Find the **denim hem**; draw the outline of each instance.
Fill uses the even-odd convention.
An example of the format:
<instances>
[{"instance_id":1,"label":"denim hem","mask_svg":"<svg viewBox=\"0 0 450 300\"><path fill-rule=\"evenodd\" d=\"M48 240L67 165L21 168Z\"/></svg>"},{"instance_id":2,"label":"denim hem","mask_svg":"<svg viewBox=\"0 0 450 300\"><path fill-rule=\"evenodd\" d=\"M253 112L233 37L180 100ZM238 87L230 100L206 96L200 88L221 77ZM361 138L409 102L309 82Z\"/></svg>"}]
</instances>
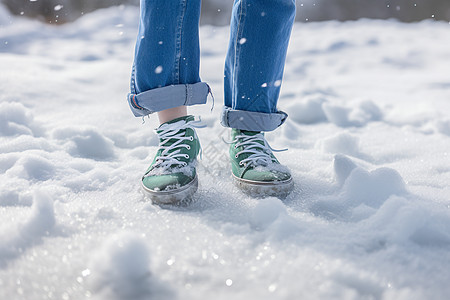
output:
<instances>
[{"instance_id":1,"label":"denim hem","mask_svg":"<svg viewBox=\"0 0 450 300\"><path fill-rule=\"evenodd\" d=\"M207 97L210 92L209 86L204 81L192 84L184 84L172 85L150 90L136 94L128 93L128 103L133 113L136 117L140 117L171 108L182 106L187 106L201 104L205 104L207 101Z\"/></svg>"},{"instance_id":2,"label":"denim hem","mask_svg":"<svg viewBox=\"0 0 450 300\"><path fill-rule=\"evenodd\" d=\"M222 111L221 118L221 124L225 127L229 127L242 130L257 131L273 131L284 123L288 116L285 112L281 111L277 111L276 113L267 113L237 110L224 106Z\"/></svg>"}]
</instances>

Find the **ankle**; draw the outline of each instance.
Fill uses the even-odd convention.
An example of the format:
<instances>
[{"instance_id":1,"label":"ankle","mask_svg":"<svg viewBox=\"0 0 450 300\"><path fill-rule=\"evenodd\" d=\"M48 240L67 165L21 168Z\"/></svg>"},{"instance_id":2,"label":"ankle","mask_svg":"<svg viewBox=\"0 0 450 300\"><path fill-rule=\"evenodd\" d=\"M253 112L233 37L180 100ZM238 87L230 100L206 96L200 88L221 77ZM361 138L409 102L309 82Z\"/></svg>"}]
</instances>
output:
<instances>
[{"instance_id":1,"label":"ankle","mask_svg":"<svg viewBox=\"0 0 450 300\"><path fill-rule=\"evenodd\" d=\"M158 112L158 116L160 124L162 124L181 117L187 116L187 107L185 106L181 106L177 107L168 109Z\"/></svg>"}]
</instances>

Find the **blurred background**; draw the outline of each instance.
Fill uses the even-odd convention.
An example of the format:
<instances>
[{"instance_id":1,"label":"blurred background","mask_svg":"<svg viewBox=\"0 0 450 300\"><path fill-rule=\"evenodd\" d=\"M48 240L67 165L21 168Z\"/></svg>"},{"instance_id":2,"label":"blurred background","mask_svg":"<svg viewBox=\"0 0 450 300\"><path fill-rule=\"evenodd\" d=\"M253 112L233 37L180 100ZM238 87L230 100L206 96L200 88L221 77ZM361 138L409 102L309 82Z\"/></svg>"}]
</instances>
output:
<instances>
[{"instance_id":1,"label":"blurred background","mask_svg":"<svg viewBox=\"0 0 450 300\"><path fill-rule=\"evenodd\" d=\"M372 18L385 19L394 18L403 22L412 22L429 19L450 21L450 0L297 0L297 21L304 22L309 22L329 20L354 20L362 18ZM13 14L34 18L53 24L60 24L73 21L84 14L100 8L116 5L128 4L133 5L139 5L139 0L0 0ZM233 0L202 0L202 24L223 25L228 24Z\"/></svg>"}]
</instances>

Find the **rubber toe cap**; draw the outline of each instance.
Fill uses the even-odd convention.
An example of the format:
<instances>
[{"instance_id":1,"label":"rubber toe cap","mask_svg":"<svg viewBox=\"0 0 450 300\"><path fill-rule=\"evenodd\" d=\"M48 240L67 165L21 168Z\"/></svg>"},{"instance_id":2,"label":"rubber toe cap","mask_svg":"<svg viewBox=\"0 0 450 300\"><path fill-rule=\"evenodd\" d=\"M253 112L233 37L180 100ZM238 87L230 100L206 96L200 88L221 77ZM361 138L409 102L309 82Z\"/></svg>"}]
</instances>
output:
<instances>
[{"instance_id":1,"label":"rubber toe cap","mask_svg":"<svg viewBox=\"0 0 450 300\"><path fill-rule=\"evenodd\" d=\"M182 187L188 184L192 180L190 177L180 173L174 174L144 177L142 181L145 188L154 191L165 191L174 190Z\"/></svg>"}]
</instances>

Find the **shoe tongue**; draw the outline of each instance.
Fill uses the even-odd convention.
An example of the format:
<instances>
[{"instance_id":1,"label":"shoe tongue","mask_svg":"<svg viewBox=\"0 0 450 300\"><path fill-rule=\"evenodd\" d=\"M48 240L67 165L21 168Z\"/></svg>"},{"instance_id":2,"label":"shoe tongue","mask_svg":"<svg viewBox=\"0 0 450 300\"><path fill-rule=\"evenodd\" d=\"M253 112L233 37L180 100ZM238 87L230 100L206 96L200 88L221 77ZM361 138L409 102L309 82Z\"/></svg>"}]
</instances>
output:
<instances>
[{"instance_id":1,"label":"shoe tongue","mask_svg":"<svg viewBox=\"0 0 450 300\"><path fill-rule=\"evenodd\" d=\"M236 137L234 136L240 135L253 136L258 134L262 132L256 131L242 130L236 129L232 129L232 134L231 134L233 139Z\"/></svg>"},{"instance_id":2,"label":"shoe tongue","mask_svg":"<svg viewBox=\"0 0 450 300\"><path fill-rule=\"evenodd\" d=\"M184 121L187 122L192 121L194 120L194 116L190 115L186 115L188 116L179 117L172 120L164 123L160 125L160 127L164 125L165 124L173 124L180 121Z\"/></svg>"},{"instance_id":3,"label":"shoe tongue","mask_svg":"<svg viewBox=\"0 0 450 300\"><path fill-rule=\"evenodd\" d=\"M190 115L186 116L180 117L164 123L159 126L156 130L157 133L161 132L164 128L165 127L179 122L183 124L194 120L195 119L194 116ZM169 146L173 144L177 139L171 139L165 143L165 146ZM162 142L165 140L161 139L160 138L160 142Z\"/></svg>"},{"instance_id":4,"label":"shoe tongue","mask_svg":"<svg viewBox=\"0 0 450 300\"><path fill-rule=\"evenodd\" d=\"M253 136L262 132L256 131L240 130L241 133L248 136Z\"/></svg>"},{"instance_id":5,"label":"shoe tongue","mask_svg":"<svg viewBox=\"0 0 450 300\"><path fill-rule=\"evenodd\" d=\"M236 136L241 135L250 136L254 136L260 133L264 136L264 132L254 131L243 130L233 129L232 132L232 139L235 139ZM256 143L261 144L261 146L265 147L265 144L264 139L265 138L256 140ZM242 154L244 155L243 158L247 158L250 154ZM244 147L245 149L245 146Z\"/></svg>"}]
</instances>

